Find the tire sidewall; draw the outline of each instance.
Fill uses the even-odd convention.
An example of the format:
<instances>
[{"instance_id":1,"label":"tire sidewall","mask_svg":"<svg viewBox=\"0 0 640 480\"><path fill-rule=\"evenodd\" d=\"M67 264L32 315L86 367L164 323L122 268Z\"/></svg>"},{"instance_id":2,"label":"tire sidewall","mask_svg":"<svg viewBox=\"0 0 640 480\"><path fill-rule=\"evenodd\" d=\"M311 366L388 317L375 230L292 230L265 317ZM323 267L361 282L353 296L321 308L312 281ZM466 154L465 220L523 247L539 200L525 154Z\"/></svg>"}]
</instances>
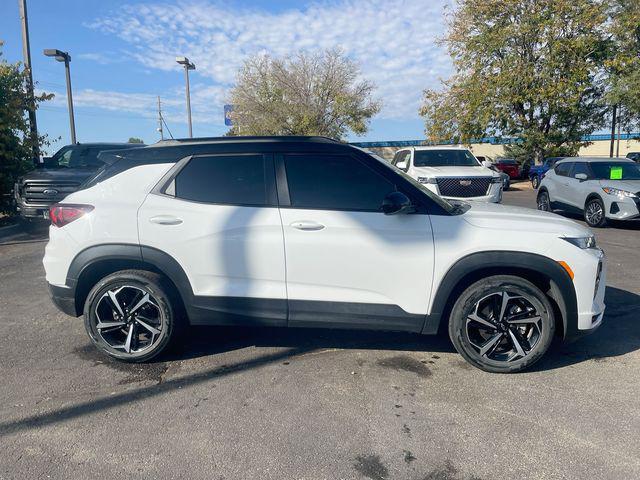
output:
<instances>
[{"instance_id":1,"label":"tire sidewall","mask_svg":"<svg viewBox=\"0 0 640 480\"><path fill-rule=\"evenodd\" d=\"M585 222L589 227L596 228L600 228L605 226L607 222L606 215L606 211L604 203L600 198L592 198L586 202L584 210L584 215L583 215ZM588 221L587 214L587 210L588 206L593 203L598 203L602 209L603 213L602 219L596 225Z\"/></svg>"},{"instance_id":2,"label":"tire sidewall","mask_svg":"<svg viewBox=\"0 0 640 480\"><path fill-rule=\"evenodd\" d=\"M462 293L452 308L449 323L449 334L452 342L457 351L471 364L484 371L496 373L511 373L521 371L531 366L545 354L553 341L555 333L555 320L553 307L543 292L527 280L513 276L494 276L479 281L473 284ZM474 348L469 342L466 330L466 318L478 301L492 293L501 290L506 290L525 295L537 307L542 318L542 334L540 339L532 352L525 357L511 362L500 362L480 357Z\"/></svg>"},{"instance_id":3,"label":"tire sidewall","mask_svg":"<svg viewBox=\"0 0 640 480\"><path fill-rule=\"evenodd\" d=\"M174 311L168 296L158 281L146 275L133 272L117 272L100 280L91 290L85 303L84 314L84 320L85 328L93 344L102 352L116 359L132 362L141 362L148 361L162 352L171 340L175 326ZM128 354L112 347L102 339L95 328L96 322L95 308L105 291L125 285L130 285L141 289L150 294L156 301L160 310L162 324L161 337L152 348L138 354Z\"/></svg>"},{"instance_id":4,"label":"tire sidewall","mask_svg":"<svg viewBox=\"0 0 640 480\"><path fill-rule=\"evenodd\" d=\"M537 209L541 211L545 211L550 212L551 210L551 202L550 197L547 191L543 189L538 195L536 200ZM540 207L540 198L545 197L546 195L547 210L542 210Z\"/></svg>"},{"instance_id":5,"label":"tire sidewall","mask_svg":"<svg viewBox=\"0 0 640 480\"><path fill-rule=\"evenodd\" d=\"M539 180L538 176L533 176L535 177L532 177L531 181L533 189L537 189L539 186L540 181Z\"/></svg>"}]
</instances>

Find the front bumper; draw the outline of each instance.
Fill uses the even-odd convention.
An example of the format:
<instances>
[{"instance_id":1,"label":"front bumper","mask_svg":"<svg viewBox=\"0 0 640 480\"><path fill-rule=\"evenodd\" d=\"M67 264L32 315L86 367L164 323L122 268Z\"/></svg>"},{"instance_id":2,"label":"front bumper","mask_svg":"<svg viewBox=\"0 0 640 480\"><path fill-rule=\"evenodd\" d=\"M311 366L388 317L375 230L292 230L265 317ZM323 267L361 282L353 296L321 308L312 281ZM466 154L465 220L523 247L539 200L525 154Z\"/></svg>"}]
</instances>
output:
<instances>
[{"instance_id":1,"label":"front bumper","mask_svg":"<svg viewBox=\"0 0 640 480\"><path fill-rule=\"evenodd\" d=\"M640 217L640 198L634 198L622 197L607 195L602 195L605 199L606 218L616 220L631 220Z\"/></svg>"},{"instance_id":2,"label":"front bumper","mask_svg":"<svg viewBox=\"0 0 640 480\"><path fill-rule=\"evenodd\" d=\"M579 291L578 300L578 304L577 321L575 325L567 325L567 332L565 332L565 339L571 341L593 332L601 326L603 321L606 306L604 301L606 288L606 277L607 269L606 258L602 250L596 249L590 254L594 258L594 262L585 262L581 267L580 278L577 271L574 281L577 291Z\"/></svg>"}]
</instances>

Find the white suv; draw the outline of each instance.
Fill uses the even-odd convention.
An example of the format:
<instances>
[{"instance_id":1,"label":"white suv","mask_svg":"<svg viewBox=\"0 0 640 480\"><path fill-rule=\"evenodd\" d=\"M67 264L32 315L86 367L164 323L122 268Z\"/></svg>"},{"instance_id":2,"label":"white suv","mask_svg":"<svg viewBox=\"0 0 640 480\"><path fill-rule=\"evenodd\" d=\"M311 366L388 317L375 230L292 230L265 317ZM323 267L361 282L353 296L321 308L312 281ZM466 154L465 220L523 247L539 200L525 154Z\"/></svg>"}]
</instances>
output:
<instances>
[{"instance_id":1,"label":"white suv","mask_svg":"<svg viewBox=\"0 0 640 480\"><path fill-rule=\"evenodd\" d=\"M468 149L457 146L425 146L402 149L396 152L392 161L393 165L424 185L433 192L445 198L452 199L474 200L498 203L502 200L503 181L499 172L493 170L482 165Z\"/></svg>"},{"instance_id":2,"label":"white suv","mask_svg":"<svg viewBox=\"0 0 640 480\"><path fill-rule=\"evenodd\" d=\"M185 325L244 325L383 329L431 334L447 328L457 350L472 364L489 372L516 372L534 363L546 352L555 334L570 339L599 327L604 313L605 263L590 231L558 215L485 203L447 202L387 163L346 144L318 137L230 137L215 139L167 141L118 156L81 189L51 208L50 238L43 262L55 305L72 316L84 315L86 330L96 346L110 356L127 361L145 361L159 354Z\"/></svg>"},{"instance_id":3,"label":"white suv","mask_svg":"<svg viewBox=\"0 0 640 480\"><path fill-rule=\"evenodd\" d=\"M620 220L628 220L640 217L640 165L629 159L619 158L599 158L577 157L563 160L557 163L554 168L546 173L540 185L537 201L538 209L545 211L557 209L582 213L587 224L592 227L605 227L607 219Z\"/></svg>"}]
</instances>

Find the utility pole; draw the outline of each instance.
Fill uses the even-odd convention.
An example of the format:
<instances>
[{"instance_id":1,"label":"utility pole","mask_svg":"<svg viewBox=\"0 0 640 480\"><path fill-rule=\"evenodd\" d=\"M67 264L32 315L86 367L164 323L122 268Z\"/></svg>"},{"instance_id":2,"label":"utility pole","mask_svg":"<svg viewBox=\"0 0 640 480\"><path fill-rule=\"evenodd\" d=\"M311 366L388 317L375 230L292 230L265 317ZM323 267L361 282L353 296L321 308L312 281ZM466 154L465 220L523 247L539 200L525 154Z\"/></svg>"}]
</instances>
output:
<instances>
[{"instance_id":1,"label":"utility pole","mask_svg":"<svg viewBox=\"0 0 640 480\"><path fill-rule=\"evenodd\" d=\"M610 157L613 157L614 152L615 134L616 130L617 114L617 105L613 105L612 122L611 131L610 152Z\"/></svg>"},{"instance_id":2,"label":"utility pole","mask_svg":"<svg viewBox=\"0 0 640 480\"><path fill-rule=\"evenodd\" d=\"M163 132L163 121L162 117L161 102L159 94L157 97L158 117L158 127L157 129L160 134L160 139L164 141Z\"/></svg>"},{"instance_id":3,"label":"utility pole","mask_svg":"<svg viewBox=\"0 0 640 480\"><path fill-rule=\"evenodd\" d=\"M617 127L617 140L616 153L616 157L620 157L620 144L621 130L622 108L620 108L620 111L618 116Z\"/></svg>"},{"instance_id":4,"label":"utility pole","mask_svg":"<svg viewBox=\"0 0 640 480\"><path fill-rule=\"evenodd\" d=\"M30 133L33 154L35 163L39 161L39 152L37 126L34 97L34 92L30 50L28 23L26 0L18 0L22 27L23 60L27 74L27 92L29 107L28 113L29 117Z\"/></svg>"}]
</instances>

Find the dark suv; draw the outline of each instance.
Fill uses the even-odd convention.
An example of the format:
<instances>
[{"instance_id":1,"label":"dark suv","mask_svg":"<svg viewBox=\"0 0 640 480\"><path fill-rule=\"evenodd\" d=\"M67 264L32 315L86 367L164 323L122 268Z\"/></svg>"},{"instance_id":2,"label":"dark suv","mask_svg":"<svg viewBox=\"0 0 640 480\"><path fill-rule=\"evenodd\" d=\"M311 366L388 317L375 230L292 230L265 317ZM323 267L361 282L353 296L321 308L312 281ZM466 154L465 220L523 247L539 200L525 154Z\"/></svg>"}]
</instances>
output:
<instances>
[{"instance_id":1,"label":"dark suv","mask_svg":"<svg viewBox=\"0 0 640 480\"><path fill-rule=\"evenodd\" d=\"M34 170L21 177L14 186L14 195L17 209L23 218L48 218L50 205L60 201L69 194L77 190L84 181L95 174L105 163L97 157L102 151L129 149L144 146L143 144L117 143L89 143L64 146L51 157L44 157L44 163Z\"/></svg>"}]
</instances>

